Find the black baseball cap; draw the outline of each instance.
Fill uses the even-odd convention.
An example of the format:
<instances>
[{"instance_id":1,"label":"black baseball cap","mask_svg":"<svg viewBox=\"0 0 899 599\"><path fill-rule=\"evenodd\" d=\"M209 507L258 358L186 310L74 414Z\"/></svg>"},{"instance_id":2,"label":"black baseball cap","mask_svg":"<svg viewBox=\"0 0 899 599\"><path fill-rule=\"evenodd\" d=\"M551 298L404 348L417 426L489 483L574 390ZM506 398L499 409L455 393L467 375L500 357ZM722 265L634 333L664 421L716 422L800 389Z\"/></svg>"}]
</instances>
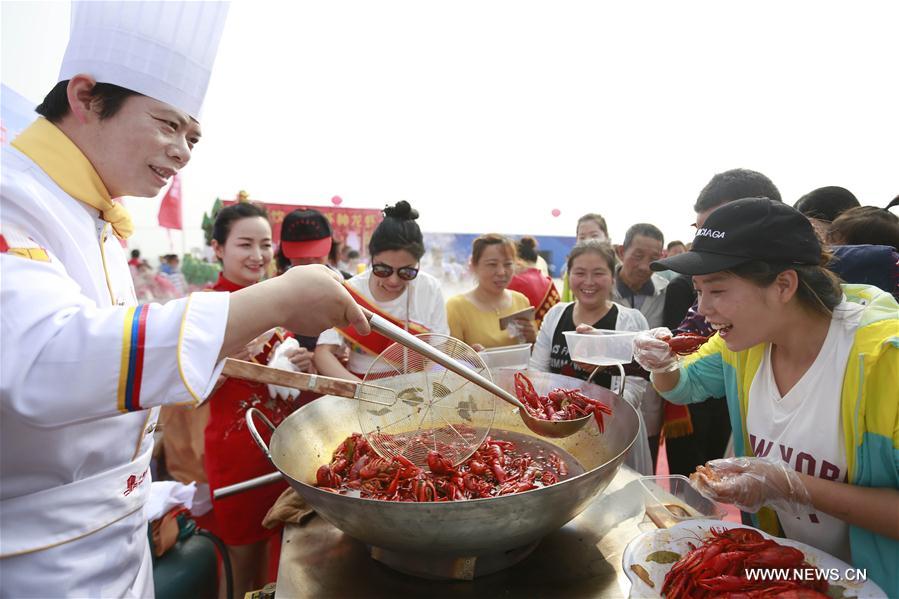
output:
<instances>
[{"instance_id":1,"label":"black baseball cap","mask_svg":"<svg viewBox=\"0 0 899 599\"><path fill-rule=\"evenodd\" d=\"M837 186L829 186L816 189L800 198L793 206L806 217L832 222L841 214L851 208L861 206L855 195L847 189Z\"/></svg>"},{"instance_id":2,"label":"black baseball cap","mask_svg":"<svg viewBox=\"0 0 899 599\"><path fill-rule=\"evenodd\" d=\"M330 252L332 241L332 234L330 225L326 217L316 210L310 209L298 209L289 213L284 219L281 230L281 248L284 255L288 258L317 258L327 256Z\"/></svg>"},{"instance_id":3,"label":"black baseball cap","mask_svg":"<svg viewBox=\"0 0 899 599\"><path fill-rule=\"evenodd\" d=\"M690 251L653 262L650 267L655 271L671 270L685 275L702 275L727 270L751 261L761 261L780 264L815 265L820 264L821 250L820 242L809 220L797 210L782 203L763 198L745 198L725 204L713 211L696 234Z\"/></svg>"}]
</instances>

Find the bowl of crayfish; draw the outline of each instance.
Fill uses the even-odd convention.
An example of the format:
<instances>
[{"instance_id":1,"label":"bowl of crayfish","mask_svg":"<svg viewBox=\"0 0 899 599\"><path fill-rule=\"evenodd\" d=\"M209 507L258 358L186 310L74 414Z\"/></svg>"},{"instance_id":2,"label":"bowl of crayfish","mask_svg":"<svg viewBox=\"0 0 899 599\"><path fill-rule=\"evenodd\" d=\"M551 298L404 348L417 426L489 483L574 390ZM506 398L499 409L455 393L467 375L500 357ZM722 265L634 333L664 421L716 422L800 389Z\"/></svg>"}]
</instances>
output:
<instances>
[{"instance_id":1,"label":"bowl of crayfish","mask_svg":"<svg viewBox=\"0 0 899 599\"><path fill-rule=\"evenodd\" d=\"M648 597L662 597L666 599L746 598L757 599L776 597L787 599L869 598L885 596L877 585L864 577L854 575L857 571L841 560L821 550L800 542L771 536L760 530L732 522L699 519L685 521L669 528L648 531L633 539L625 549L622 558L623 568L632 585L631 596Z\"/></svg>"},{"instance_id":2,"label":"bowl of crayfish","mask_svg":"<svg viewBox=\"0 0 899 599\"><path fill-rule=\"evenodd\" d=\"M430 455L427 466L420 469L411 464L392 463L375 455L360 434L354 401L326 395L296 410L273 431L266 454L288 482L323 519L365 544L394 551L443 556L475 556L493 554L529 545L560 528L577 515L612 481L639 431L636 410L625 400L605 388L569 377L533 371L525 371L538 393L547 394L554 389L573 389L608 406L611 413L604 416L604 431L592 422L570 437L554 439L540 438L530 431L512 407L498 400L495 417L487 440L466 463L455 465ZM494 382L515 393L514 370L495 371ZM355 488L341 488L342 478L361 480ZM373 480L375 494L358 488ZM449 487L455 479L463 493Z\"/></svg>"}]
</instances>

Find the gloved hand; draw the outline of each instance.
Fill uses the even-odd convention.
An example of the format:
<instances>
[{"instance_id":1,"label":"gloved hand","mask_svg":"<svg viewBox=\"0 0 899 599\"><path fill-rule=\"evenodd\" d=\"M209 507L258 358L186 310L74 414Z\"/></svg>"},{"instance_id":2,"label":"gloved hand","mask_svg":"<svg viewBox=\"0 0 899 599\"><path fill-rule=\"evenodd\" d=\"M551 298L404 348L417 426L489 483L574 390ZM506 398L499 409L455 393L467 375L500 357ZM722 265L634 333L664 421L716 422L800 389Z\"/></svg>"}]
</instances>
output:
<instances>
[{"instance_id":1,"label":"gloved hand","mask_svg":"<svg viewBox=\"0 0 899 599\"><path fill-rule=\"evenodd\" d=\"M637 363L646 370L652 373L663 373L676 371L679 366L678 356L673 352L667 342L673 335L667 327L660 327L641 332L636 336L634 344L634 358Z\"/></svg>"},{"instance_id":2,"label":"gloved hand","mask_svg":"<svg viewBox=\"0 0 899 599\"><path fill-rule=\"evenodd\" d=\"M811 506L811 497L799 474L785 462L774 458L742 457L712 460L704 466L700 466L690 477L692 485L704 496L715 501L733 504L745 512L755 513L763 506L768 506L800 515L802 508Z\"/></svg>"},{"instance_id":3,"label":"gloved hand","mask_svg":"<svg viewBox=\"0 0 899 599\"><path fill-rule=\"evenodd\" d=\"M299 349L299 344L295 338L290 337L281 342L271 353L268 365L272 367L291 371L300 372L300 369L291 361L290 356ZM291 400L297 398L300 392L298 389L276 385L268 384L268 389L271 397L277 399Z\"/></svg>"}]
</instances>

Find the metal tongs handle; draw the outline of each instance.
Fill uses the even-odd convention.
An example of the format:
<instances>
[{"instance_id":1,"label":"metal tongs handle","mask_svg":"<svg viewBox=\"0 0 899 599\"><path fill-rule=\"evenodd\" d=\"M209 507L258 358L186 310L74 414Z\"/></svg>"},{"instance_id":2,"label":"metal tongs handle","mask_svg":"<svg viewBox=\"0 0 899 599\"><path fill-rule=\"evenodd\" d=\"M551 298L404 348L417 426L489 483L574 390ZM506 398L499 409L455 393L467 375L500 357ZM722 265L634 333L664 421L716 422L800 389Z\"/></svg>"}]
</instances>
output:
<instances>
[{"instance_id":1,"label":"metal tongs handle","mask_svg":"<svg viewBox=\"0 0 899 599\"><path fill-rule=\"evenodd\" d=\"M271 384L364 401L381 405L391 406L397 401L396 393L391 389L370 384L313 374L285 370L226 357L222 373L227 376L262 383Z\"/></svg>"},{"instance_id":2,"label":"metal tongs handle","mask_svg":"<svg viewBox=\"0 0 899 599\"><path fill-rule=\"evenodd\" d=\"M487 391L527 413L525 406L513 395L467 366L419 339L410 333L398 327L382 317L362 308L372 328L386 337L430 359Z\"/></svg>"}]
</instances>

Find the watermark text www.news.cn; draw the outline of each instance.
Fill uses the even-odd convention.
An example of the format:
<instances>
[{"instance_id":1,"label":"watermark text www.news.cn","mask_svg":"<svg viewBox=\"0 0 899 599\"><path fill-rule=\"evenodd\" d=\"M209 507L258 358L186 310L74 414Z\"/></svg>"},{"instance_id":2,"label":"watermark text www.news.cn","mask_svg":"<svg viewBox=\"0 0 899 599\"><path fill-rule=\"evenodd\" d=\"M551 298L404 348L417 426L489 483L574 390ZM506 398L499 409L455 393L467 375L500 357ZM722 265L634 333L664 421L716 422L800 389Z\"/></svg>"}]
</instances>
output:
<instances>
[{"instance_id":1,"label":"watermark text www.news.cn","mask_svg":"<svg viewBox=\"0 0 899 599\"><path fill-rule=\"evenodd\" d=\"M773 581L793 580L798 581L825 581L830 583L841 582L867 582L867 573L865 569L839 569L835 568L821 569L810 567L806 568L792 568L780 569L776 568L752 569L746 569L746 576L748 580Z\"/></svg>"}]
</instances>

